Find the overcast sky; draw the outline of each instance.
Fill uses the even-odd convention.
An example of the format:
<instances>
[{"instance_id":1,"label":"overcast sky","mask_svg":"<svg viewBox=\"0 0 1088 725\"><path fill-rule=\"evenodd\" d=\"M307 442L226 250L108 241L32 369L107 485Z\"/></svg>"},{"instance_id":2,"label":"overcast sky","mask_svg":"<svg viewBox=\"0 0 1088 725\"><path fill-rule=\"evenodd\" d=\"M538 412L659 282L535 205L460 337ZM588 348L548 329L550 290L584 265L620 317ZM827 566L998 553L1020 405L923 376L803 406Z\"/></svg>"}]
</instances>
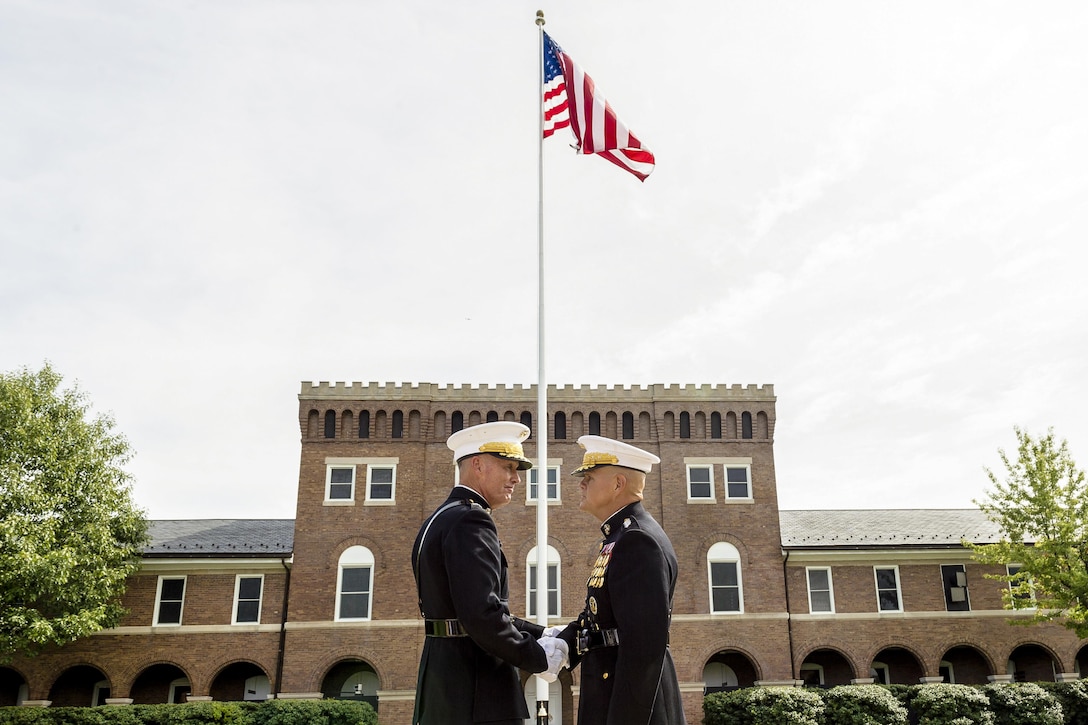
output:
<instances>
[{"instance_id":1,"label":"overcast sky","mask_svg":"<svg viewBox=\"0 0 1088 725\"><path fill-rule=\"evenodd\" d=\"M548 381L559 384L773 384L778 397L775 453L782 508L970 507L988 488L984 467L1001 470L997 449L1015 450L1014 426L1067 439L1082 468L1088 465L1088 4L1081 2L855 2L496 0L235 1L3 0L0 8L0 370L53 363L132 443L135 500L154 518L293 517L300 448L297 397L302 381L536 383L538 7L546 11L547 30L594 79L624 122L658 158L645 184L600 158L576 156L565 130L544 144Z\"/></svg>"}]
</instances>

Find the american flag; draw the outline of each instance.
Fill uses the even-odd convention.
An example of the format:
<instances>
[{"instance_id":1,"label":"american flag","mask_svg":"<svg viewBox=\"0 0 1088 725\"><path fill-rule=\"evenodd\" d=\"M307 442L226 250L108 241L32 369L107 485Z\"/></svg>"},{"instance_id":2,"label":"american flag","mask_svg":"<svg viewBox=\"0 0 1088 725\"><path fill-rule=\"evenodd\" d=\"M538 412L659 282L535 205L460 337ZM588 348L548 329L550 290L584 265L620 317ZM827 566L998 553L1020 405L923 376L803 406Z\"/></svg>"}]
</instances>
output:
<instances>
[{"instance_id":1,"label":"american flag","mask_svg":"<svg viewBox=\"0 0 1088 725\"><path fill-rule=\"evenodd\" d=\"M569 126L575 137L578 151L583 154L596 154L627 170L641 180L645 179L654 169L654 156L617 118L609 103L596 89L593 81L548 34L544 33L543 65L544 69L543 90L544 138L550 136L558 129Z\"/></svg>"}]
</instances>

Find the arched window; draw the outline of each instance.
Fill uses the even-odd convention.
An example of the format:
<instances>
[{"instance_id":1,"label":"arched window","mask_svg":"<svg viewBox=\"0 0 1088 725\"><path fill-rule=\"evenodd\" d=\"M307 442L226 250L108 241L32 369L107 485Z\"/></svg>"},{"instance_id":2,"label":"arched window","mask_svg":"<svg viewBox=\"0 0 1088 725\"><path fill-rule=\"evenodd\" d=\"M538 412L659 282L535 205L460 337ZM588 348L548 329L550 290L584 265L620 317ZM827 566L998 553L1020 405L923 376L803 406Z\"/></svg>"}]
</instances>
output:
<instances>
[{"instance_id":1,"label":"arched window","mask_svg":"<svg viewBox=\"0 0 1088 725\"><path fill-rule=\"evenodd\" d=\"M547 570L547 604L549 617L560 617L561 590L560 585L560 558L556 549L549 545L546 552ZM536 579L537 563L537 547L534 546L527 556L527 580L526 584L527 600L526 611L529 618L536 617L536 601L537 583Z\"/></svg>"},{"instance_id":2,"label":"arched window","mask_svg":"<svg viewBox=\"0 0 1088 725\"><path fill-rule=\"evenodd\" d=\"M589 435L601 435L601 423L600 414L596 412L591 412L589 418Z\"/></svg>"},{"instance_id":3,"label":"arched window","mask_svg":"<svg viewBox=\"0 0 1088 725\"><path fill-rule=\"evenodd\" d=\"M486 416L486 422L497 422L499 418L498 417L498 411L489 411Z\"/></svg>"},{"instance_id":4,"label":"arched window","mask_svg":"<svg viewBox=\"0 0 1088 725\"><path fill-rule=\"evenodd\" d=\"M336 430L336 413L332 409L325 412L324 423L324 437L328 439L335 438Z\"/></svg>"},{"instance_id":5,"label":"arched window","mask_svg":"<svg viewBox=\"0 0 1088 725\"><path fill-rule=\"evenodd\" d=\"M562 440L567 438L566 427L566 416L564 412L560 411L555 414L554 419L554 438Z\"/></svg>"},{"instance_id":6,"label":"arched window","mask_svg":"<svg viewBox=\"0 0 1088 725\"><path fill-rule=\"evenodd\" d=\"M634 415L630 412L624 412L622 416L622 437L625 439L632 439L635 437L634 424Z\"/></svg>"},{"instance_id":7,"label":"arched window","mask_svg":"<svg viewBox=\"0 0 1088 725\"><path fill-rule=\"evenodd\" d=\"M451 416L451 434L459 431L464 428L464 417L462 411L454 411Z\"/></svg>"},{"instance_id":8,"label":"arched window","mask_svg":"<svg viewBox=\"0 0 1088 725\"><path fill-rule=\"evenodd\" d=\"M532 414L527 411L523 411L520 416L520 423L524 425L530 429L530 433L529 438L532 438Z\"/></svg>"},{"instance_id":9,"label":"arched window","mask_svg":"<svg viewBox=\"0 0 1088 725\"><path fill-rule=\"evenodd\" d=\"M739 551L731 543L719 542L711 546L707 555L711 613L743 613L743 601L742 582Z\"/></svg>"},{"instance_id":10,"label":"arched window","mask_svg":"<svg viewBox=\"0 0 1088 725\"><path fill-rule=\"evenodd\" d=\"M392 417L391 434L391 438L403 438L404 422L403 412L399 410L393 412Z\"/></svg>"},{"instance_id":11,"label":"arched window","mask_svg":"<svg viewBox=\"0 0 1088 725\"><path fill-rule=\"evenodd\" d=\"M713 412L711 416L711 439L722 439L722 423L721 414L717 412Z\"/></svg>"},{"instance_id":12,"label":"arched window","mask_svg":"<svg viewBox=\"0 0 1088 725\"><path fill-rule=\"evenodd\" d=\"M361 546L351 546L341 554L338 564L337 595L335 618L337 621L350 620L367 620L371 619L372 595L372 576L375 562L373 554L368 548Z\"/></svg>"},{"instance_id":13,"label":"arched window","mask_svg":"<svg viewBox=\"0 0 1088 725\"><path fill-rule=\"evenodd\" d=\"M742 412L742 439L752 439L753 437L752 417L750 412Z\"/></svg>"},{"instance_id":14,"label":"arched window","mask_svg":"<svg viewBox=\"0 0 1088 725\"><path fill-rule=\"evenodd\" d=\"M690 416L689 412L681 412L680 417L680 438L686 439L691 437Z\"/></svg>"},{"instance_id":15,"label":"arched window","mask_svg":"<svg viewBox=\"0 0 1088 725\"><path fill-rule=\"evenodd\" d=\"M359 420L358 437L362 439L370 438L370 415L369 410L362 410L359 414Z\"/></svg>"}]
</instances>

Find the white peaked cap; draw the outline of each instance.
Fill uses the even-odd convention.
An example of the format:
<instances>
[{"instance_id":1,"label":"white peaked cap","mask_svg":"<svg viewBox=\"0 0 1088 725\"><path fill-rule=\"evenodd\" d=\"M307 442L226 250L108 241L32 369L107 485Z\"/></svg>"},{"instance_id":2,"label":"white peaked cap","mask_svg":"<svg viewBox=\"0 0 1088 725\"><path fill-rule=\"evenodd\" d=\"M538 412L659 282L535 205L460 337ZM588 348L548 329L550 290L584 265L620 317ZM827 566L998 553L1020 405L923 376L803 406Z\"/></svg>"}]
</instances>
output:
<instances>
[{"instance_id":1,"label":"white peaked cap","mask_svg":"<svg viewBox=\"0 0 1088 725\"><path fill-rule=\"evenodd\" d=\"M585 451L581 466L572 472L574 476L581 476L591 469L600 466L614 465L629 468L647 473L651 471L653 465L660 462L660 458L653 454L623 442L595 435L585 435L578 438L578 443Z\"/></svg>"},{"instance_id":2,"label":"white peaked cap","mask_svg":"<svg viewBox=\"0 0 1088 725\"><path fill-rule=\"evenodd\" d=\"M503 458L517 461L519 470L525 470L533 467L533 462L525 456L521 443L530 436L530 429L521 423L510 421L497 421L465 428L451 435L447 440L447 445L454 453L455 463L469 456L487 453Z\"/></svg>"}]
</instances>

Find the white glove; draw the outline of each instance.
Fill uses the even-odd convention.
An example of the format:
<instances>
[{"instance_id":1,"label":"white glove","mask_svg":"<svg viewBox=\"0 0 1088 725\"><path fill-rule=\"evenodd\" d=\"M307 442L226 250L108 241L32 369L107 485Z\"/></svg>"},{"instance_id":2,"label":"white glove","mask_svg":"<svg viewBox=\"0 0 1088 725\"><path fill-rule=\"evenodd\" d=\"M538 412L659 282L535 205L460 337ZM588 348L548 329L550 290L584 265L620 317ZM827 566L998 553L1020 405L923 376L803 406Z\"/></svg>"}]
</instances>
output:
<instances>
[{"instance_id":1,"label":"white glove","mask_svg":"<svg viewBox=\"0 0 1088 725\"><path fill-rule=\"evenodd\" d=\"M569 663L569 649L566 641L550 636L545 636L538 640L538 644L543 648L547 658L548 668L545 672L537 674L546 682L553 682L557 679L559 671Z\"/></svg>"},{"instance_id":2,"label":"white glove","mask_svg":"<svg viewBox=\"0 0 1088 725\"><path fill-rule=\"evenodd\" d=\"M558 627L548 627L543 630L542 637L549 638L555 638L562 632L562 628Z\"/></svg>"}]
</instances>

